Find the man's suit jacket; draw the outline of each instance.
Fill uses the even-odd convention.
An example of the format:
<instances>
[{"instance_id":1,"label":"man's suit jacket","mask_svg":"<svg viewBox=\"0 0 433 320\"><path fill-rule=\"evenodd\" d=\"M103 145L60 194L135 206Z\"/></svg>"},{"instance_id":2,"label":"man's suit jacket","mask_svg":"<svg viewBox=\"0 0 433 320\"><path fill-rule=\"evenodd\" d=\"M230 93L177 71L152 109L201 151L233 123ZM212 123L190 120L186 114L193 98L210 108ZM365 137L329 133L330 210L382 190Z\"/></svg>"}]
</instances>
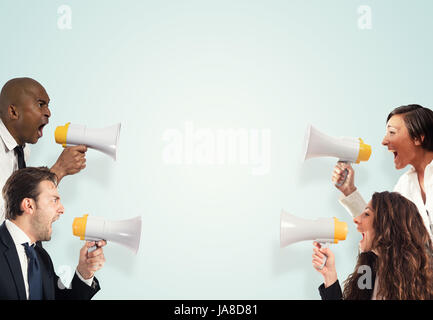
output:
<instances>
[{"instance_id":1,"label":"man's suit jacket","mask_svg":"<svg viewBox=\"0 0 433 320\"><path fill-rule=\"evenodd\" d=\"M0 226L0 300L26 300L25 286L18 254L16 250L16 246L4 222ZM44 299L49 300L61 300L65 299L78 300L90 300L100 289L98 281L95 277L92 286L88 286L85 282L84 284L75 273L70 288L62 289L58 287L59 277L55 274L52 261L48 253L41 246L35 246L41 268L43 287L43 291Z\"/></svg>"}]
</instances>

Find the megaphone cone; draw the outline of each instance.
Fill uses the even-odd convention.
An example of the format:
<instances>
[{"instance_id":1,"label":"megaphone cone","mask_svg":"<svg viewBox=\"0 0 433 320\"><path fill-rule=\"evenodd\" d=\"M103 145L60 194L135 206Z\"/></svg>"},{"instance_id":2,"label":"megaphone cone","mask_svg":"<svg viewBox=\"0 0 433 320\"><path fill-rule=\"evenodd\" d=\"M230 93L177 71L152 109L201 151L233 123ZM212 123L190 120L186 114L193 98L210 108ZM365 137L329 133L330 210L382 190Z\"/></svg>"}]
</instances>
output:
<instances>
[{"instance_id":1,"label":"megaphone cone","mask_svg":"<svg viewBox=\"0 0 433 320\"><path fill-rule=\"evenodd\" d=\"M323 243L337 243L341 240L345 240L348 230L347 224L338 220L337 218L321 218L314 220L310 220L297 217L282 210L280 217L280 248L285 247L293 243L307 240L311 240Z\"/></svg>"},{"instance_id":2,"label":"megaphone cone","mask_svg":"<svg viewBox=\"0 0 433 320\"><path fill-rule=\"evenodd\" d=\"M361 161L366 161L370 158L371 152L371 146L364 143L361 138L354 138L342 137L338 138L332 137L321 132L311 125L309 125L306 132L305 139L305 143L304 160L316 157L335 157L342 161L357 163Z\"/></svg>"},{"instance_id":3,"label":"megaphone cone","mask_svg":"<svg viewBox=\"0 0 433 320\"><path fill-rule=\"evenodd\" d=\"M60 144L64 147L72 145L84 145L104 153L116 160L121 124L119 123L112 126L100 129L89 128L83 125L67 123L65 126L58 126L55 131L55 139L56 143Z\"/></svg>"},{"instance_id":4,"label":"megaphone cone","mask_svg":"<svg viewBox=\"0 0 433 320\"><path fill-rule=\"evenodd\" d=\"M86 214L82 217L74 218L72 229L73 227L73 235L79 236L81 240L95 241L104 240L112 241L122 245L133 251L136 254L139 248L141 233L141 226L142 224L140 216L127 220L113 221L98 217L90 217Z\"/></svg>"}]
</instances>

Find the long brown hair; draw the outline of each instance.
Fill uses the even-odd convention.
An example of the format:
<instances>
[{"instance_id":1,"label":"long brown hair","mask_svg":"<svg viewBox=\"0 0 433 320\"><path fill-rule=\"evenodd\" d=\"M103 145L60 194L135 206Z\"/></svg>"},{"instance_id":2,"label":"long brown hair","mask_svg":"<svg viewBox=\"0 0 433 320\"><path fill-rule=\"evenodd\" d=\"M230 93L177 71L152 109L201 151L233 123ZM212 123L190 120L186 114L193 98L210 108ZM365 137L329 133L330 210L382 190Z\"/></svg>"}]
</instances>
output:
<instances>
[{"instance_id":1,"label":"long brown hair","mask_svg":"<svg viewBox=\"0 0 433 320\"><path fill-rule=\"evenodd\" d=\"M375 213L373 224L375 235L372 245L372 249L377 255L372 252L361 253L358 258L358 262L354 272L346 279L343 295L345 299L371 299L372 290L361 290L358 283L361 276L357 269L362 265L368 265L378 279L377 298L389 300L433 299L433 248L431 239L415 204L398 193L394 192L373 193L372 200L372 206Z\"/></svg>"}]
</instances>

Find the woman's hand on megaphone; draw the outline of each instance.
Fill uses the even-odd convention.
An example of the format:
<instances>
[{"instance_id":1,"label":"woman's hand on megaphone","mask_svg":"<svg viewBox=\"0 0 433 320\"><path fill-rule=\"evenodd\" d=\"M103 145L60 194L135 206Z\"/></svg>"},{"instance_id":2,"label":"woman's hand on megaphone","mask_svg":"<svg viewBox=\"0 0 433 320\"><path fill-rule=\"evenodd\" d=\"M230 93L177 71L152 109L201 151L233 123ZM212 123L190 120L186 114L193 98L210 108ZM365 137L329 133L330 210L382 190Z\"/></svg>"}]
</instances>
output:
<instances>
[{"instance_id":1,"label":"woman's hand on megaphone","mask_svg":"<svg viewBox=\"0 0 433 320\"><path fill-rule=\"evenodd\" d=\"M351 165L347 163L339 161L334 168L332 177L332 181L336 187L338 189L346 196L348 196L358 189L354 186L354 171ZM339 184L344 180L345 182L340 185ZM347 177L345 172L347 169Z\"/></svg>"},{"instance_id":2,"label":"woman's hand on megaphone","mask_svg":"<svg viewBox=\"0 0 433 320\"><path fill-rule=\"evenodd\" d=\"M59 183L64 176L76 174L86 167L86 163L85 154L87 150L87 146L83 145L76 146L66 147L61 154L56 162L50 170L56 174Z\"/></svg>"},{"instance_id":3,"label":"woman's hand on megaphone","mask_svg":"<svg viewBox=\"0 0 433 320\"><path fill-rule=\"evenodd\" d=\"M81 248L80 252L79 263L77 267L77 270L84 279L89 279L93 277L95 272L101 269L105 263L105 259L102 247L106 245L106 240L101 240L97 242L93 241L86 241L85 245ZM92 246L97 246L97 249L90 252L88 251Z\"/></svg>"},{"instance_id":4,"label":"woman's hand on megaphone","mask_svg":"<svg viewBox=\"0 0 433 320\"><path fill-rule=\"evenodd\" d=\"M328 248L322 248L320 244L316 242L312 242L314 246L313 251L314 252L312 256L313 258L312 262L313 266L317 271L323 275L325 281L325 287L328 287L334 283L337 279L337 275L335 267L335 258L333 252ZM321 270L321 267L325 256L327 257L326 263Z\"/></svg>"}]
</instances>

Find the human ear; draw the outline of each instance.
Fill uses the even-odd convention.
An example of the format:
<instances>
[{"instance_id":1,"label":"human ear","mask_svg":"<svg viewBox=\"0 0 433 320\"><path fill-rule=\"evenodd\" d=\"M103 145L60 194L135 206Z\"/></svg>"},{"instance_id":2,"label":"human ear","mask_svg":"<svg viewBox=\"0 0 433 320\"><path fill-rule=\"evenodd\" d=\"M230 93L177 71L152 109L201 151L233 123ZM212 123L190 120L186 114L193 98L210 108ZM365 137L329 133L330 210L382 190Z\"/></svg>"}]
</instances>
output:
<instances>
[{"instance_id":1,"label":"human ear","mask_svg":"<svg viewBox=\"0 0 433 320\"><path fill-rule=\"evenodd\" d=\"M414 144L417 146L421 146L425 138L425 136L423 135L421 135L420 138L415 138L414 140Z\"/></svg>"},{"instance_id":2,"label":"human ear","mask_svg":"<svg viewBox=\"0 0 433 320\"><path fill-rule=\"evenodd\" d=\"M35 203L33 199L29 198L24 198L21 203L20 207L24 214L33 214L34 212L35 207Z\"/></svg>"},{"instance_id":3,"label":"human ear","mask_svg":"<svg viewBox=\"0 0 433 320\"><path fill-rule=\"evenodd\" d=\"M19 113L18 109L14 104L13 106L12 104L8 106L8 115L11 120L17 120L19 117Z\"/></svg>"}]
</instances>

